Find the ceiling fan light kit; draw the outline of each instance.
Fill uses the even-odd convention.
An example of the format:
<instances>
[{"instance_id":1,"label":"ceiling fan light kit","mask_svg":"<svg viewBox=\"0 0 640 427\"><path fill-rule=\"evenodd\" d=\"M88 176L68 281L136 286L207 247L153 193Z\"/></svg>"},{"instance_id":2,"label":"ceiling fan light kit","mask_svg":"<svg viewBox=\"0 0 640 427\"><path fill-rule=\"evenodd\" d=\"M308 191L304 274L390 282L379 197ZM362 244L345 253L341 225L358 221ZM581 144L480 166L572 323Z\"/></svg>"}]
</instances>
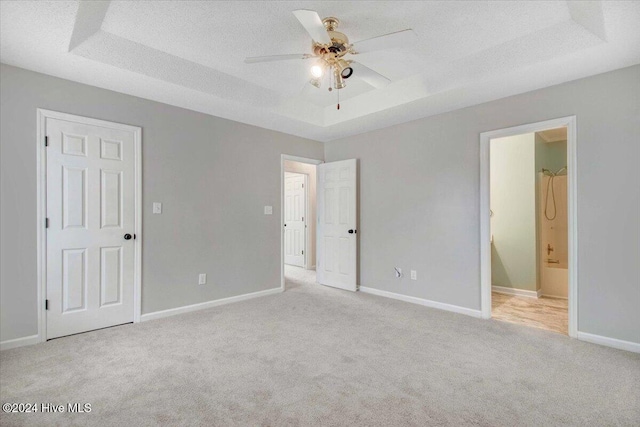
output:
<instances>
[{"instance_id":1,"label":"ceiling fan light kit","mask_svg":"<svg viewBox=\"0 0 640 427\"><path fill-rule=\"evenodd\" d=\"M320 88L321 84L321 78L312 78L309 82L309 83L317 88Z\"/></svg>"},{"instance_id":2,"label":"ceiling fan light kit","mask_svg":"<svg viewBox=\"0 0 640 427\"><path fill-rule=\"evenodd\" d=\"M349 61L342 59L338 59L335 64L335 67L339 72L342 78L346 79L350 77L353 73L353 69L350 66L351 61Z\"/></svg>"},{"instance_id":3,"label":"ceiling fan light kit","mask_svg":"<svg viewBox=\"0 0 640 427\"><path fill-rule=\"evenodd\" d=\"M326 64L324 64L320 62L317 63L311 67L310 71L313 78L318 79L322 77L324 73L324 68L326 68Z\"/></svg>"},{"instance_id":4,"label":"ceiling fan light kit","mask_svg":"<svg viewBox=\"0 0 640 427\"><path fill-rule=\"evenodd\" d=\"M334 88L337 89L343 89L346 85L342 76L337 68L333 68L334 80Z\"/></svg>"},{"instance_id":5,"label":"ceiling fan light kit","mask_svg":"<svg viewBox=\"0 0 640 427\"><path fill-rule=\"evenodd\" d=\"M365 66L344 56L349 55L357 55L358 53L405 47L416 39L415 33L410 29L384 35L350 44L348 37L344 33L337 31L341 21L334 17L320 18L317 12L309 10L297 10L292 12L312 38L312 54L295 54L253 57L246 58L245 63L253 63L286 60L317 58L310 69L311 78L309 83L318 89L322 86L323 76L327 73L332 76L333 86L329 85L328 89L343 89L346 85L345 80L354 76L377 88L384 87L391 82L388 78Z\"/></svg>"}]
</instances>

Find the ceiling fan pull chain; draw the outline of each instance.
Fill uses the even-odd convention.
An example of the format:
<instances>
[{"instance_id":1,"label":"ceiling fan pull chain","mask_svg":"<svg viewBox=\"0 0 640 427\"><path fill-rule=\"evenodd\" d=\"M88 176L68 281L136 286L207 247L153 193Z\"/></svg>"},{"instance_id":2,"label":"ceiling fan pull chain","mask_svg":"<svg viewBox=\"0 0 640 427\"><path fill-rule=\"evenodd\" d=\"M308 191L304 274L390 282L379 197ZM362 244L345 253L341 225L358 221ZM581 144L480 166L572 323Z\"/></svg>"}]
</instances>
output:
<instances>
[{"instance_id":1,"label":"ceiling fan pull chain","mask_svg":"<svg viewBox=\"0 0 640 427\"><path fill-rule=\"evenodd\" d=\"M340 90L337 90L337 100L338 98L337 106L337 110L340 110L340 100L339 98Z\"/></svg>"}]
</instances>

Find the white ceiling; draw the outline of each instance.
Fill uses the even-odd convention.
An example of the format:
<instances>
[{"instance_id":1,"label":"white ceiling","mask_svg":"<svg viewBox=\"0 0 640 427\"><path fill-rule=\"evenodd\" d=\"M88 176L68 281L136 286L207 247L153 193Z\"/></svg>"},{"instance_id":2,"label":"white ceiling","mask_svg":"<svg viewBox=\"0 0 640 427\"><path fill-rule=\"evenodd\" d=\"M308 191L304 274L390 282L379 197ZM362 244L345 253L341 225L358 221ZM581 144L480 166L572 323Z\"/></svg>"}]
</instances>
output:
<instances>
[{"instance_id":1,"label":"white ceiling","mask_svg":"<svg viewBox=\"0 0 640 427\"><path fill-rule=\"evenodd\" d=\"M567 127L560 127L562 128L551 129L544 131L536 133L546 142L567 141Z\"/></svg>"},{"instance_id":2,"label":"white ceiling","mask_svg":"<svg viewBox=\"0 0 640 427\"><path fill-rule=\"evenodd\" d=\"M472 2L324 1L244 1L139 1L1 1L0 6L0 62L80 82L313 139L327 141L640 63L640 2L598 1L579 2L551 1ZM359 54L357 60L393 80L386 88L375 89L360 80L348 79L346 89L340 91L341 109L335 107L337 93L308 86L309 60L254 64L243 63L246 56L309 52L310 38L291 12L297 9L314 9L322 16L337 16L342 22L340 29L352 42L411 27L418 35L417 43L402 50Z\"/></svg>"}]
</instances>

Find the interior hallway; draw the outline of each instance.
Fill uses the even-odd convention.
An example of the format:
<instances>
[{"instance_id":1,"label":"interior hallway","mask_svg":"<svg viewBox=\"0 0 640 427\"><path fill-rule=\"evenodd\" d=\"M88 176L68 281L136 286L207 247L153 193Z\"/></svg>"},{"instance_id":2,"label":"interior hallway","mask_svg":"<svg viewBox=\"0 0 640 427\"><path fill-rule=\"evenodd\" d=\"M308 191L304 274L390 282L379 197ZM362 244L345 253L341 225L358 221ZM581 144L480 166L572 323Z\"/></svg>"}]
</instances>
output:
<instances>
[{"instance_id":1,"label":"interior hallway","mask_svg":"<svg viewBox=\"0 0 640 427\"><path fill-rule=\"evenodd\" d=\"M498 320L534 327L563 334L568 336L568 302L566 299L546 297L534 298L502 294L503 293L492 292L492 318Z\"/></svg>"},{"instance_id":2,"label":"interior hallway","mask_svg":"<svg viewBox=\"0 0 640 427\"><path fill-rule=\"evenodd\" d=\"M316 270L309 270L299 267L285 264L285 290L289 290L303 285L312 285L316 284Z\"/></svg>"}]
</instances>

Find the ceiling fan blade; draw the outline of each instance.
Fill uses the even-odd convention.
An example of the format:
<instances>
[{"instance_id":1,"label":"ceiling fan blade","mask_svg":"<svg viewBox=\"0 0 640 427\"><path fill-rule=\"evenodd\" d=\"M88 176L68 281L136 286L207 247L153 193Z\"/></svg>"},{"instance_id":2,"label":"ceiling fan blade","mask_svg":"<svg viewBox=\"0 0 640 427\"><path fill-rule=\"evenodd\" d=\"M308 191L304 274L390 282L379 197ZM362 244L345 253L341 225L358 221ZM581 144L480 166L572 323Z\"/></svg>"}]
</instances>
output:
<instances>
[{"instance_id":1,"label":"ceiling fan blade","mask_svg":"<svg viewBox=\"0 0 640 427\"><path fill-rule=\"evenodd\" d=\"M414 43L417 39L416 33L411 29L407 29L392 33L391 33L360 41L353 44L353 49L356 54L365 53L373 51L392 49L406 46Z\"/></svg>"},{"instance_id":2,"label":"ceiling fan blade","mask_svg":"<svg viewBox=\"0 0 640 427\"><path fill-rule=\"evenodd\" d=\"M310 10L294 10L293 13L305 29L310 35L314 41L323 44L333 44L324 25L317 12Z\"/></svg>"},{"instance_id":3,"label":"ceiling fan blade","mask_svg":"<svg viewBox=\"0 0 640 427\"><path fill-rule=\"evenodd\" d=\"M361 79L372 86L376 88L381 88L386 86L391 83L391 80L386 77L367 67L357 62L353 61L350 65L353 70L353 75Z\"/></svg>"},{"instance_id":4,"label":"ceiling fan blade","mask_svg":"<svg viewBox=\"0 0 640 427\"><path fill-rule=\"evenodd\" d=\"M258 57L249 57L245 58L244 63L253 63L270 62L288 60L303 59L307 59L313 56L309 54L285 54L283 55L260 56Z\"/></svg>"}]
</instances>

